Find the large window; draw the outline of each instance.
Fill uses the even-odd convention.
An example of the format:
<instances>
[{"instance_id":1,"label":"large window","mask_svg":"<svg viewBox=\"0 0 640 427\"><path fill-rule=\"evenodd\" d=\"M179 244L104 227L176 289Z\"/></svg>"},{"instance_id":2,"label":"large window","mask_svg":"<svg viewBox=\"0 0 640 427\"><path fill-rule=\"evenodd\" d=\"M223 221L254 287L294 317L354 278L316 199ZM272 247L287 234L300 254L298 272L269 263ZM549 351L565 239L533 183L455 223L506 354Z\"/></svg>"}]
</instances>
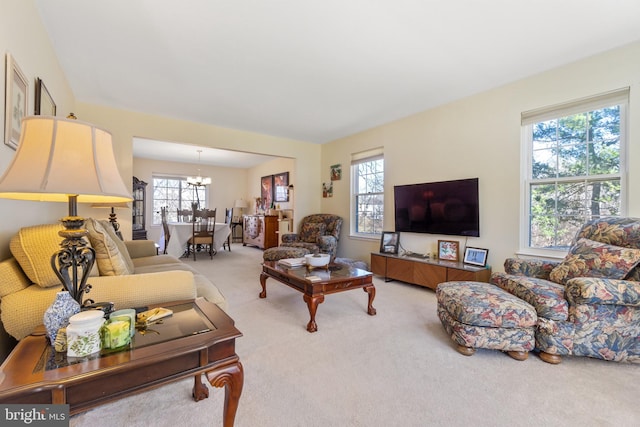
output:
<instances>
[{"instance_id":1,"label":"large window","mask_svg":"<svg viewBox=\"0 0 640 427\"><path fill-rule=\"evenodd\" d=\"M180 177L157 177L153 176L153 225L161 224L160 209L164 206L168 207L168 214L167 218L169 222L177 222L177 209L192 209L192 203L198 203L201 208L206 207L206 198L207 192L205 186L195 187L187 184L186 178Z\"/></svg>"},{"instance_id":2,"label":"large window","mask_svg":"<svg viewBox=\"0 0 640 427\"><path fill-rule=\"evenodd\" d=\"M624 164L626 111L628 91L624 90L546 110L523 114L523 134L526 144L527 167L526 172L526 241L529 248L566 250L579 228L587 221L598 217L623 215L625 203L625 169Z\"/></svg>"},{"instance_id":3,"label":"large window","mask_svg":"<svg viewBox=\"0 0 640 427\"><path fill-rule=\"evenodd\" d=\"M365 237L379 237L383 230L384 216L384 160L380 149L373 152L369 152L364 155L359 155L352 158L351 174L352 178L352 202L353 222L352 233Z\"/></svg>"}]
</instances>

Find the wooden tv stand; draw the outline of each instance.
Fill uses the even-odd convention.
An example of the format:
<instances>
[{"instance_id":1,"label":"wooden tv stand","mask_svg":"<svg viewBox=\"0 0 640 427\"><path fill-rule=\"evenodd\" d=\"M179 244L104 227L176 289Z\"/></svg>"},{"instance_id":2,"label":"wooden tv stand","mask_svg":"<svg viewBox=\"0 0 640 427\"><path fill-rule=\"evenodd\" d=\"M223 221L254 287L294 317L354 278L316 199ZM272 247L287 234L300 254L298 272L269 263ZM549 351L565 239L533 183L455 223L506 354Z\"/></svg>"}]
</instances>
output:
<instances>
[{"instance_id":1,"label":"wooden tv stand","mask_svg":"<svg viewBox=\"0 0 640 427\"><path fill-rule=\"evenodd\" d=\"M371 253L371 269L373 273L384 277L386 281L397 280L430 288L435 290L439 283L450 281L469 281L490 282L491 268L476 267L458 262L418 258L379 253Z\"/></svg>"}]
</instances>

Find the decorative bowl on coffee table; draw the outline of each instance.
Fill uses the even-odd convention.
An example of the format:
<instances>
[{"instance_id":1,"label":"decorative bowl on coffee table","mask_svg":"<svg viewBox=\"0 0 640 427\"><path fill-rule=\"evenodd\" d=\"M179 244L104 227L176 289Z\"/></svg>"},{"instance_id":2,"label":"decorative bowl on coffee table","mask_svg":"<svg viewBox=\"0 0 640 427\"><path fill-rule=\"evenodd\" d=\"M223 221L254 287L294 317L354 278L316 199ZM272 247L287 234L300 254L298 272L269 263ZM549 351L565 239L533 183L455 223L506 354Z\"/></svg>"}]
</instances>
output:
<instances>
[{"instance_id":1,"label":"decorative bowl on coffee table","mask_svg":"<svg viewBox=\"0 0 640 427\"><path fill-rule=\"evenodd\" d=\"M306 254L305 257L308 267L325 267L329 264L330 260L330 254Z\"/></svg>"}]
</instances>

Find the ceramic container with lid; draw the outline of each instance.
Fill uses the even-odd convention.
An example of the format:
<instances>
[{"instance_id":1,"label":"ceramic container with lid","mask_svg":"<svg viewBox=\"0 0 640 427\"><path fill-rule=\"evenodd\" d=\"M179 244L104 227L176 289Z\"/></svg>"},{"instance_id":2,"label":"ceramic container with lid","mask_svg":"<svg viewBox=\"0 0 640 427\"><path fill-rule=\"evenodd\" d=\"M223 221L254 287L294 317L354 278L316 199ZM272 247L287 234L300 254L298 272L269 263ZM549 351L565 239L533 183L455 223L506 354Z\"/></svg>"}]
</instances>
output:
<instances>
[{"instance_id":1,"label":"ceramic container with lid","mask_svg":"<svg viewBox=\"0 0 640 427\"><path fill-rule=\"evenodd\" d=\"M87 310L74 315L69 320L69 325L66 329L67 341L67 357L83 357L88 356L101 350L101 328L105 320L103 310Z\"/></svg>"}]
</instances>

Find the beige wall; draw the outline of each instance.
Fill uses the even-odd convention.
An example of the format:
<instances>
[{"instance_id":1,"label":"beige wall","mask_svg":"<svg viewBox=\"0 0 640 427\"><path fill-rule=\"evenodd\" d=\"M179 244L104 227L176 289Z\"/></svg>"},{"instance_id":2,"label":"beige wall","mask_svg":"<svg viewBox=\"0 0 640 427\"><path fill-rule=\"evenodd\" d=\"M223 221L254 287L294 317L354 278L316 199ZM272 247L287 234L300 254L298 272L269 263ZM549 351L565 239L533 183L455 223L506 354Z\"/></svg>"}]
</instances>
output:
<instances>
[{"instance_id":1,"label":"beige wall","mask_svg":"<svg viewBox=\"0 0 640 427\"><path fill-rule=\"evenodd\" d=\"M501 270L504 259L519 250L519 214L521 207L520 193L522 188L520 173L520 116L521 112L598 94L627 86L631 87L630 105L628 166L629 199L628 214L640 217L640 103L640 43L635 43L489 91L430 110L323 145L322 180L328 180L330 164L343 164L343 180L334 182L334 197L322 200L322 209L342 216L347 220L338 255L369 260L369 252L379 250L379 241L349 238L349 162L352 153L383 146L385 154L385 229L394 230L393 205L393 185L475 177L479 177L481 238L468 238L467 245L489 248L489 262L495 270ZM446 237L426 234L402 233L400 242L406 249L422 253L435 251L437 239ZM464 238L445 238L460 241L464 247Z\"/></svg>"}]
</instances>

